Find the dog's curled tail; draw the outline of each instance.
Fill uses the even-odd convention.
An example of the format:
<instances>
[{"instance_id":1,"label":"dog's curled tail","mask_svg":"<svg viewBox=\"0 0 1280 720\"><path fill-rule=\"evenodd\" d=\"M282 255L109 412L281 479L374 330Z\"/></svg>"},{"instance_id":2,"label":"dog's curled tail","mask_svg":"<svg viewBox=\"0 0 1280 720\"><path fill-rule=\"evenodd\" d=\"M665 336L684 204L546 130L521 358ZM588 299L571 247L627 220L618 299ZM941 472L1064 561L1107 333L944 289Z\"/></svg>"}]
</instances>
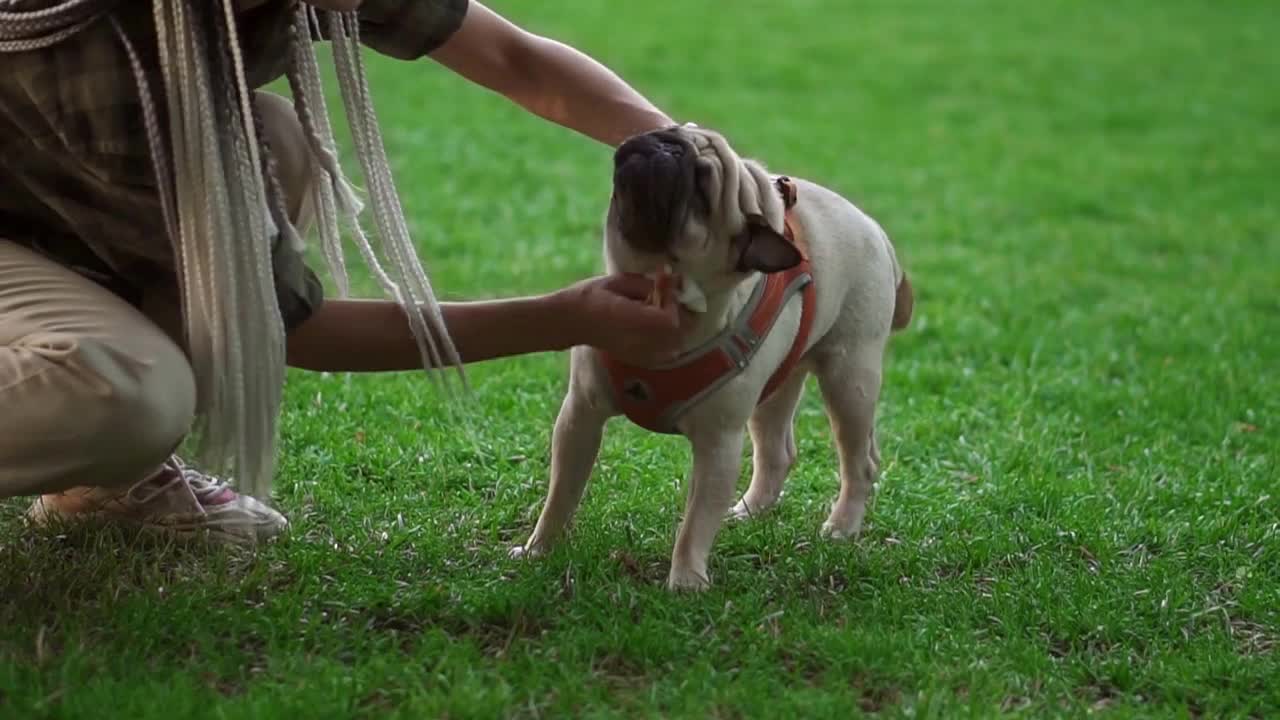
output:
<instances>
[{"instance_id":1,"label":"dog's curled tail","mask_svg":"<svg viewBox=\"0 0 1280 720\"><path fill-rule=\"evenodd\" d=\"M906 327L911 320L914 302L913 290L906 273L902 271L895 293L895 301L891 326L893 330L900 330Z\"/></svg>"},{"instance_id":2,"label":"dog's curled tail","mask_svg":"<svg viewBox=\"0 0 1280 720\"><path fill-rule=\"evenodd\" d=\"M883 242L891 263L892 271L896 281L894 303L891 321L891 332L901 330L907 327L912 317L914 305L914 293L906 272L899 259L894 245L883 228L877 226L880 238Z\"/></svg>"}]
</instances>

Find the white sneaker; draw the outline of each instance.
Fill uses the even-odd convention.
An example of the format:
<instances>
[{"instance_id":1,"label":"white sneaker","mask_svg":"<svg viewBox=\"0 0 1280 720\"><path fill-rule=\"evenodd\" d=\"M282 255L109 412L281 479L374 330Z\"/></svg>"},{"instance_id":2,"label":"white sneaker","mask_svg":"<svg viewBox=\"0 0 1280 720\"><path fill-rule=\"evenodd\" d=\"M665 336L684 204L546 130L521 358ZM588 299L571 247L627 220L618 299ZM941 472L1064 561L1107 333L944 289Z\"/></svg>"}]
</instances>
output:
<instances>
[{"instance_id":1,"label":"white sneaker","mask_svg":"<svg viewBox=\"0 0 1280 720\"><path fill-rule=\"evenodd\" d=\"M223 481L186 466L176 457L172 457L158 472L128 488L77 488L36 499L26 515L37 525L93 519L127 523L149 531L157 531L181 538L206 537L211 540L241 544L253 544L278 535L289 525L282 515L254 498L238 494Z\"/></svg>"}]
</instances>

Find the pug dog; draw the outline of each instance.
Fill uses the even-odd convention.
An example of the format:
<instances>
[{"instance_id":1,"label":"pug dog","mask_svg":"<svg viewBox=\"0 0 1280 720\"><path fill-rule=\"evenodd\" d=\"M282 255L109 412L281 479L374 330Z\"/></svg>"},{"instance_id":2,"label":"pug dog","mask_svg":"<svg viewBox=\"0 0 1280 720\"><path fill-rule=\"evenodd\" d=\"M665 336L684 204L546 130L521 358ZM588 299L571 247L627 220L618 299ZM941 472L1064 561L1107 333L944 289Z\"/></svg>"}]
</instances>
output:
<instances>
[{"instance_id":1,"label":"pug dog","mask_svg":"<svg viewBox=\"0 0 1280 720\"><path fill-rule=\"evenodd\" d=\"M572 349L569 386L554 426L548 495L532 534L510 554L521 558L540 555L558 538L578 506L598 454L606 421L622 413L651 430L682 435L691 443L692 457L685 512L675 539L667 585L672 590L703 590L710 585L708 562L714 539L725 517L745 520L778 503L786 477L797 458L792 422L809 373L817 376L839 457L841 487L821 530L829 538L857 537L878 476L880 459L874 426L885 352L891 332L907 327L912 312L913 292L888 235L873 219L838 194L815 183L771 174L760 162L740 157L720 133L690 125L658 129L626 140L615 151L612 195L604 227L604 258L608 271L650 274L669 268L692 322L682 355L664 367L638 367L585 346ZM751 435L753 468L748 490L734 503L746 425Z\"/></svg>"}]
</instances>

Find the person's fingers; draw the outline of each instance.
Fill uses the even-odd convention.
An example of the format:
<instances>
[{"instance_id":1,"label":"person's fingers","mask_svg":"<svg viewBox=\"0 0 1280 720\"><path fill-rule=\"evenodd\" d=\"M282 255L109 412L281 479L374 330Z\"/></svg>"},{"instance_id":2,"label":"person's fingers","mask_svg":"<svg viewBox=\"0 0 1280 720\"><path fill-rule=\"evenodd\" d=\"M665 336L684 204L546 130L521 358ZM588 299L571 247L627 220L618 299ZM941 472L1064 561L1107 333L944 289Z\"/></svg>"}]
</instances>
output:
<instances>
[{"instance_id":1,"label":"person's fingers","mask_svg":"<svg viewBox=\"0 0 1280 720\"><path fill-rule=\"evenodd\" d=\"M691 317L677 302L674 278L655 281L643 275L617 274L603 279L595 286L603 293L596 296L607 320L601 330L615 338L616 347L636 358L665 359L678 354L686 323Z\"/></svg>"},{"instance_id":2,"label":"person's fingers","mask_svg":"<svg viewBox=\"0 0 1280 720\"><path fill-rule=\"evenodd\" d=\"M683 285L683 275L672 272L667 277L666 291L664 301L668 301L673 304L677 304Z\"/></svg>"},{"instance_id":3,"label":"person's fingers","mask_svg":"<svg viewBox=\"0 0 1280 720\"><path fill-rule=\"evenodd\" d=\"M678 293L673 290L664 300L663 304L660 308L673 326L682 325L684 321L692 319L693 315L685 306L681 304L678 298Z\"/></svg>"},{"instance_id":4,"label":"person's fingers","mask_svg":"<svg viewBox=\"0 0 1280 720\"><path fill-rule=\"evenodd\" d=\"M668 273L664 272L658 276L656 283L657 303L658 307L663 307L673 299L675 294L672 290L672 276Z\"/></svg>"},{"instance_id":5,"label":"person's fingers","mask_svg":"<svg viewBox=\"0 0 1280 720\"><path fill-rule=\"evenodd\" d=\"M646 342L653 340L664 340L677 337L680 330L680 315L676 306L670 305L664 306L652 305L632 300L618 300L611 311L613 330L624 337L644 337Z\"/></svg>"},{"instance_id":6,"label":"person's fingers","mask_svg":"<svg viewBox=\"0 0 1280 720\"><path fill-rule=\"evenodd\" d=\"M649 334L667 335L678 329L679 323L678 317L671 307L663 308L650 305L643 305L626 309L627 317L624 324L630 326L634 331Z\"/></svg>"},{"instance_id":7,"label":"person's fingers","mask_svg":"<svg viewBox=\"0 0 1280 720\"><path fill-rule=\"evenodd\" d=\"M669 361L680 354L683 336L678 307L672 302L663 307L628 302L624 312L626 318L615 325L616 342L620 343L619 350L640 363L659 363Z\"/></svg>"}]
</instances>

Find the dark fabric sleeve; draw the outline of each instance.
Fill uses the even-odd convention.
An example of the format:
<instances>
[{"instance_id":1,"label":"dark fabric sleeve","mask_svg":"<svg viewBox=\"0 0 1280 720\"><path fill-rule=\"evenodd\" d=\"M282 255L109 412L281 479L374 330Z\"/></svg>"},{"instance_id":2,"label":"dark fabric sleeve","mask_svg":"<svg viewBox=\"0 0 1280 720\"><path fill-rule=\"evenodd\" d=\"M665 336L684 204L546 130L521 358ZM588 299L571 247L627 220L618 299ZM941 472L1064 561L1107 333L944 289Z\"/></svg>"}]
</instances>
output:
<instances>
[{"instance_id":1,"label":"dark fabric sleeve","mask_svg":"<svg viewBox=\"0 0 1280 720\"><path fill-rule=\"evenodd\" d=\"M469 6L468 0L364 0L359 10L361 42L378 53L401 60L417 60L441 46L460 28Z\"/></svg>"},{"instance_id":2,"label":"dark fabric sleeve","mask_svg":"<svg viewBox=\"0 0 1280 720\"><path fill-rule=\"evenodd\" d=\"M287 332L291 332L312 316L324 300L325 292L321 280L308 264L300 252L286 246L281 236L277 235L273 252L273 272L279 309Z\"/></svg>"}]
</instances>

